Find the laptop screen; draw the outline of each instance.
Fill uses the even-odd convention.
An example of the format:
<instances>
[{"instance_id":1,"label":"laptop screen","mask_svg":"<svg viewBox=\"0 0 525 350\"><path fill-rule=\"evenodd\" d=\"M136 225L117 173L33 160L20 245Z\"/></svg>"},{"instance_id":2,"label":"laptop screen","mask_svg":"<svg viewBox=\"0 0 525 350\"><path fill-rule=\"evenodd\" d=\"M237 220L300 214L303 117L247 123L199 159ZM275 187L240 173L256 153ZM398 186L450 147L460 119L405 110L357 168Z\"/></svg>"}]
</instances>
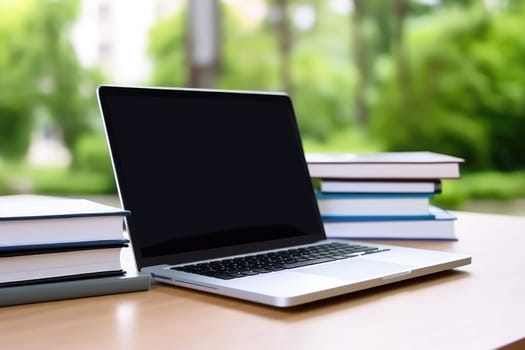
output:
<instances>
[{"instance_id":1,"label":"laptop screen","mask_svg":"<svg viewBox=\"0 0 525 350\"><path fill-rule=\"evenodd\" d=\"M291 101L286 95L244 92L118 87L102 86L97 90L122 203L132 214L126 219L138 267L185 262L315 241L325 238L323 228L305 161Z\"/></svg>"}]
</instances>

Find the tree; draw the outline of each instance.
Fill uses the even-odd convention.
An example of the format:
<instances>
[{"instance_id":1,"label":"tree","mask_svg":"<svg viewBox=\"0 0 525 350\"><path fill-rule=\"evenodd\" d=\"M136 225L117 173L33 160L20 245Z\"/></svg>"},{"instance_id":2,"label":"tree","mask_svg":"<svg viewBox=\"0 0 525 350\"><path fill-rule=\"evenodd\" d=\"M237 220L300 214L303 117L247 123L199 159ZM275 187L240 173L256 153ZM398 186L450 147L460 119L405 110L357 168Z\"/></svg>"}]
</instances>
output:
<instances>
[{"instance_id":1,"label":"tree","mask_svg":"<svg viewBox=\"0 0 525 350\"><path fill-rule=\"evenodd\" d=\"M304 137L326 140L331 133L352 123L352 112L348 96L352 95L353 72L348 67L349 46L341 43L350 41L347 15L331 13L327 2L321 1L302 2L290 0L280 4L288 9L278 15L275 11L275 1L269 1L266 16L247 24L240 9L225 3L221 3L222 26L220 58L221 64L221 71L216 83L217 88L244 90L286 91L292 94L300 128ZM152 84L184 86L188 84L189 66L185 36L188 18L188 7L158 23L150 31L149 51L153 62ZM296 9L304 9L305 5L315 10L315 26L308 30L298 29L293 22ZM286 13L286 29L281 28L278 20Z\"/></svg>"},{"instance_id":2,"label":"tree","mask_svg":"<svg viewBox=\"0 0 525 350\"><path fill-rule=\"evenodd\" d=\"M188 44L188 48L187 53L190 66L190 72L189 85L193 87L198 87L205 88L214 87L219 74L221 66L220 62L221 36L221 12L219 6L218 0L194 0L189 2L189 18L187 22L187 29L186 36Z\"/></svg>"},{"instance_id":3,"label":"tree","mask_svg":"<svg viewBox=\"0 0 525 350\"><path fill-rule=\"evenodd\" d=\"M78 9L78 1L49 1L21 0L14 2L0 2L0 58L0 69L3 73L0 77L0 115L1 131L4 135L0 141L5 147L0 148L0 155L16 158L23 156L28 146L36 114L46 115L51 123L62 130L66 144L71 148L79 135L90 127L89 120L90 112L96 113L96 104L94 93L98 75L93 72L83 69L78 62L68 37L68 29L75 19Z\"/></svg>"},{"instance_id":4,"label":"tree","mask_svg":"<svg viewBox=\"0 0 525 350\"><path fill-rule=\"evenodd\" d=\"M408 92L406 87L410 82L410 70L405 39L405 23L408 12L408 0L393 0L393 10L395 21L393 40L393 52L395 59L397 68L399 89L402 91Z\"/></svg>"},{"instance_id":5,"label":"tree","mask_svg":"<svg viewBox=\"0 0 525 350\"><path fill-rule=\"evenodd\" d=\"M281 88L289 94L292 94L293 84L291 74L291 57L293 46L293 35L289 15L289 0L275 0L273 3L275 14L274 24L278 45L280 72Z\"/></svg>"},{"instance_id":6,"label":"tree","mask_svg":"<svg viewBox=\"0 0 525 350\"><path fill-rule=\"evenodd\" d=\"M264 89L275 90L278 86L276 47L269 32L265 30L259 31L241 28L237 17L230 7L221 4L220 15L225 20L221 20L221 37L220 42L221 48L216 51L221 55L214 60L220 63L220 70L214 73L213 84L208 87L214 87L236 89ZM189 8L185 7L178 12L156 23L150 31L148 51L153 63L153 69L151 83L155 85L174 86L192 86L192 65L190 61L188 34ZM195 25L199 25L197 20Z\"/></svg>"},{"instance_id":7,"label":"tree","mask_svg":"<svg viewBox=\"0 0 525 350\"><path fill-rule=\"evenodd\" d=\"M363 32L363 28L365 19L365 0L353 0L354 8L352 19L352 35L354 63L356 68L357 76L357 80L355 92L355 118L356 122L359 126L363 127L367 124L368 114L367 92L369 77L368 59L365 36Z\"/></svg>"},{"instance_id":8,"label":"tree","mask_svg":"<svg viewBox=\"0 0 525 350\"><path fill-rule=\"evenodd\" d=\"M27 78L32 76L33 66L33 60L31 56L25 54L26 50L25 43L29 40L24 19L25 9L22 3L8 2L0 2L0 9L0 102L0 156L8 158L17 158L24 154L28 146L33 122L31 114L36 94L32 86L33 80Z\"/></svg>"},{"instance_id":9,"label":"tree","mask_svg":"<svg viewBox=\"0 0 525 350\"><path fill-rule=\"evenodd\" d=\"M409 67L404 38L404 32L405 20L409 14L409 0L395 0L386 2L382 0L353 0L353 12L351 17L352 47L352 64L356 72L356 85L353 98L356 124L362 128L367 128L369 124L370 105L369 96L376 84L375 71L376 64L381 57L393 55L398 68L399 88L403 90L409 78Z\"/></svg>"},{"instance_id":10,"label":"tree","mask_svg":"<svg viewBox=\"0 0 525 350\"><path fill-rule=\"evenodd\" d=\"M445 8L428 16L416 26L409 28L407 39L412 50L410 57L412 70L410 83L407 87L408 103L397 87L398 68L395 64L383 83L378 102L374 107L374 128L389 150L425 149L454 154L467 158L466 167L481 169L491 168L509 170L525 167L525 156L522 150L522 141L525 137L525 87L522 83L525 79L525 69L521 63L525 52L525 43L522 39L522 27L525 22L525 6L507 11L489 11L479 3L465 8L457 7Z\"/></svg>"},{"instance_id":11,"label":"tree","mask_svg":"<svg viewBox=\"0 0 525 350\"><path fill-rule=\"evenodd\" d=\"M153 62L153 67L151 79L151 84L159 86L186 86L191 79L189 70L183 67L189 67L188 61L186 32L188 17L188 9L185 7L180 11L157 22L150 30L149 34L148 53Z\"/></svg>"},{"instance_id":12,"label":"tree","mask_svg":"<svg viewBox=\"0 0 525 350\"><path fill-rule=\"evenodd\" d=\"M95 88L101 77L97 72L84 69L80 64L68 37L69 29L73 23L78 13L78 1L33 1L27 17L29 35L34 38L34 45L27 50L34 50L35 61L34 66L34 78L37 82L37 92L40 104L46 109L55 125L61 129L66 146L72 148L79 136L91 128L90 117L96 115Z\"/></svg>"}]
</instances>

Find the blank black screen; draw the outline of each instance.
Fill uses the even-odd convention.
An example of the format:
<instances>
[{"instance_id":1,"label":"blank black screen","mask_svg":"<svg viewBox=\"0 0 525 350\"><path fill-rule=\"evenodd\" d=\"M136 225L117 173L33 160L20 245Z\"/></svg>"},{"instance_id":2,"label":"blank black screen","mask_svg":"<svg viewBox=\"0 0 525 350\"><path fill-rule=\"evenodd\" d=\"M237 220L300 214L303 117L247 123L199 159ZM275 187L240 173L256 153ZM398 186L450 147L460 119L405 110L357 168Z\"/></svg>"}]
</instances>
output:
<instances>
[{"instance_id":1,"label":"blank black screen","mask_svg":"<svg viewBox=\"0 0 525 350\"><path fill-rule=\"evenodd\" d=\"M131 212L127 222L139 267L157 263L174 263L217 256L226 253L238 253L260 249L261 244L270 247L275 243L309 241L325 238L310 179L307 170L291 102L286 95L215 91L106 87L99 87L99 97L123 206Z\"/></svg>"}]
</instances>

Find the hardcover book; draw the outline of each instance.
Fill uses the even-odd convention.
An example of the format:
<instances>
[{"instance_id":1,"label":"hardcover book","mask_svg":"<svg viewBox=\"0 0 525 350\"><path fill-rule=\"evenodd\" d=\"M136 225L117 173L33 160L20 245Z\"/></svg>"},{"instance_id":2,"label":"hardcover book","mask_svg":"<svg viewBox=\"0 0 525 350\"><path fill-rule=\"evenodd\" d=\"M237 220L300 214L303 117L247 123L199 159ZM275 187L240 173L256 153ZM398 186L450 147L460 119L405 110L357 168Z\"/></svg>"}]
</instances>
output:
<instances>
[{"instance_id":1,"label":"hardcover book","mask_svg":"<svg viewBox=\"0 0 525 350\"><path fill-rule=\"evenodd\" d=\"M399 194L404 193L441 193L442 186L440 180L428 181L386 181L376 180L372 181L362 180L350 180L328 179L322 179L320 182L320 188L321 192L330 193L395 193Z\"/></svg>"},{"instance_id":2,"label":"hardcover book","mask_svg":"<svg viewBox=\"0 0 525 350\"><path fill-rule=\"evenodd\" d=\"M359 154L351 153L306 153L306 158L310 176L314 178L353 179L440 179L447 178L452 179L460 177L460 164L464 162L462 158L431 152L386 152L382 153Z\"/></svg>"},{"instance_id":3,"label":"hardcover book","mask_svg":"<svg viewBox=\"0 0 525 350\"><path fill-rule=\"evenodd\" d=\"M0 287L0 306L6 306L49 301L87 297L139 291L146 291L150 289L150 278L149 274L134 273L127 273L116 276L89 278L79 278L56 281L48 281L26 285L22 285L6 287Z\"/></svg>"},{"instance_id":4,"label":"hardcover book","mask_svg":"<svg viewBox=\"0 0 525 350\"><path fill-rule=\"evenodd\" d=\"M68 244L59 243L52 245L39 245L0 247L0 286L32 283L51 278L63 278L67 276L71 276L100 273L121 274L122 270L120 261L121 249L127 245L127 240L120 241L103 241Z\"/></svg>"},{"instance_id":5,"label":"hardcover book","mask_svg":"<svg viewBox=\"0 0 525 350\"><path fill-rule=\"evenodd\" d=\"M331 238L364 239L407 239L430 240L456 240L455 227L456 217L447 211L435 206L430 206L430 211L434 215L434 219L409 220L398 219L382 220L373 220L364 218L354 219L347 218L340 220L335 219L329 220L324 220L324 226L327 236Z\"/></svg>"},{"instance_id":6,"label":"hardcover book","mask_svg":"<svg viewBox=\"0 0 525 350\"><path fill-rule=\"evenodd\" d=\"M407 217L417 216L430 217L429 205L433 194L364 194L342 193L328 193L316 192L317 200L320 212L323 217L336 216L396 216Z\"/></svg>"},{"instance_id":7,"label":"hardcover book","mask_svg":"<svg viewBox=\"0 0 525 350\"><path fill-rule=\"evenodd\" d=\"M85 199L67 198L36 195L12 195L0 197L0 246L19 246L26 245L109 240L120 240L124 238L123 233L124 216L130 215L129 211L101 204Z\"/></svg>"}]
</instances>

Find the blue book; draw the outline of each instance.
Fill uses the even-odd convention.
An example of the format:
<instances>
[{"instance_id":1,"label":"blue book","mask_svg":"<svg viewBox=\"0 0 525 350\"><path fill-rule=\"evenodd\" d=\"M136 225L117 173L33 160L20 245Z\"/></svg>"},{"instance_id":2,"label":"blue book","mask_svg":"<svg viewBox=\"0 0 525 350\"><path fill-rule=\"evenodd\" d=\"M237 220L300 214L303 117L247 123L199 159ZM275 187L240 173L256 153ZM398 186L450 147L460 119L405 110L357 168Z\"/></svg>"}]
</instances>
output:
<instances>
[{"instance_id":1,"label":"blue book","mask_svg":"<svg viewBox=\"0 0 525 350\"><path fill-rule=\"evenodd\" d=\"M326 222L356 221L382 221L405 220L430 220L435 219L435 215L431 212L427 214L413 215L321 215L323 221Z\"/></svg>"},{"instance_id":2,"label":"blue book","mask_svg":"<svg viewBox=\"0 0 525 350\"><path fill-rule=\"evenodd\" d=\"M354 219L356 218L336 220L324 220L324 226L326 233L329 238L364 239L406 239L429 240L457 240L455 232L455 223L456 217L447 211L435 206L430 206L429 210L434 217L433 219L407 220L397 218L389 220L374 220L370 218Z\"/></svg>"}]
</instances>

